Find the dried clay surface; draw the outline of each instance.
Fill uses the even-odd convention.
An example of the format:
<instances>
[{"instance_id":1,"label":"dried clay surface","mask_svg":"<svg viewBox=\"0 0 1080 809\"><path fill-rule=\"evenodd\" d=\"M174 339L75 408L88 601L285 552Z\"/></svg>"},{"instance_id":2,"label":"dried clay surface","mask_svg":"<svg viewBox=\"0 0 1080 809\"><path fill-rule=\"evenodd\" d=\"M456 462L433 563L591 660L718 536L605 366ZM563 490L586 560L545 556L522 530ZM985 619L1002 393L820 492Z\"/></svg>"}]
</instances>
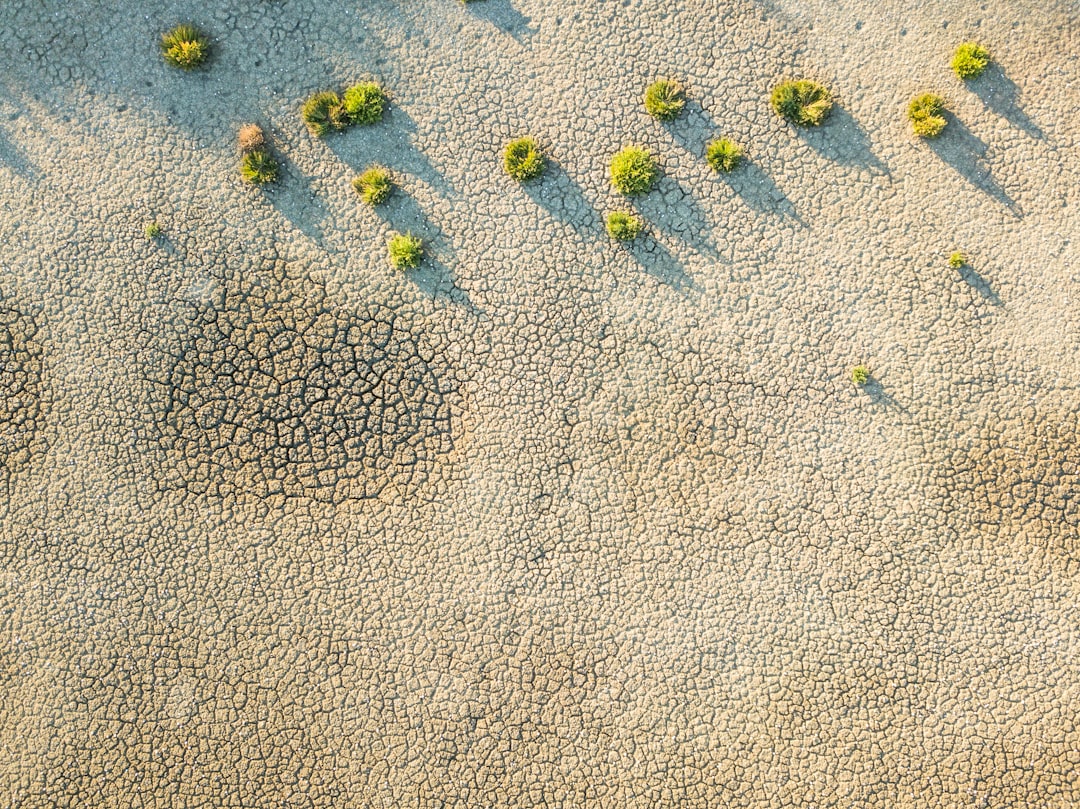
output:
<instances>
[{"instance_id":1,"label":"dried clay surface","mask_svg":"<svg viewBox=\"0 0 1080 809\"><path fill-rule=\"evenodd\" d=\"M1070 0L626 0L242 0L187 2L4 0L0 5L0 721L0 807L20 807L1074 807L1080 804L1080 10ZM314 139L298 116L305 97L369 78L390 96L381 122ZM831 88L837 106L822 127L795 130L768 107L774 83L804 76ZM630 143L651 149L662 167L655 190L627 202L610 190L609 157ZM239 175L238 128L256 122L281 169L276 183L252 188ZM160 33L187 21L207 33L210 60L190 72L163 63ZM549 157L544 176L520 185L502 172L503 145L530 134ZM904 111L924 91L947 99L947 129L932 142L914 138ZM682 116L659 123L640 104L645 86L667 76L687 87ZM948 69L954 47L967 39L986 44L995 60L984 76L963 84ZM397 186L384 206L362 205L349 182L371 163L389 168ZM397 273L386 262L389 234L410 231L425 241L421 266ZM703 160L706 142L723 135L747 148L743 166L719 176ZM647 230L626 247L605 235L605 213L631 209ZM871 370L865 387L850 382L855 365Z\"/></svg>"}]
</instances>

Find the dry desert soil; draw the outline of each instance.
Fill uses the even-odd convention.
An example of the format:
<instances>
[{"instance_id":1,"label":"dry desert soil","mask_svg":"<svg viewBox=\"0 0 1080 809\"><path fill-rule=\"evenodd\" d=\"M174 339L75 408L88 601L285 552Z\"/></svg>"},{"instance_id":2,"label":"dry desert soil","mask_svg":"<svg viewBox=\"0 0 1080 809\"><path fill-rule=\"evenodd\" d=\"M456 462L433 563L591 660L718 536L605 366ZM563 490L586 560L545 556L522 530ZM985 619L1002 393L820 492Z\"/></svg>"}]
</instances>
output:
<instances>
[{"instance_id":1,"label":"dry desert soil","mask_svg":"<svg viewBox=\"0 0 1080 809\"><path fill-rule=\"evenodd\" d=\"M0 21L0 807L1076 807L1080 805L1080 9L1073 0L478 0L189 0L2 0ZM382 122L314 139L298 117L306 96L371 77L392 97ZM774 83L803 75L830 86L838 106L821 128L796 130L768 108ZM622 144L651 148L664 169L655 191L627 203L611 190L606 164ZM237 129L258 122L283 166L278 183L253 189L238 176ZM198 24L213 41L208 64L188 73L164 64L158 38L180 21ZM543 178L520 186L501 172L502 145L521 134L537 136L551 160ZM643 87L660 76L677 76L690 91L684 115L660 124L641 108ZM903 113L918 92L944 95L950 123L936 142L915 139ZM383 208L364 207L349 181L370 162L391 167L401 187ZM426 239L426 261L406 274L388 268L385 242L394 229ZM986 75L964 84L948 68L954 47L974 38L995 58ZM749 160L729 176L713 174L701 154L717 134L745 144ZM628 248L607 239L603 215L630 206L648 227ZM862 363L873 375L861 388L849 376Z\"/></svg>"}]
</instances>

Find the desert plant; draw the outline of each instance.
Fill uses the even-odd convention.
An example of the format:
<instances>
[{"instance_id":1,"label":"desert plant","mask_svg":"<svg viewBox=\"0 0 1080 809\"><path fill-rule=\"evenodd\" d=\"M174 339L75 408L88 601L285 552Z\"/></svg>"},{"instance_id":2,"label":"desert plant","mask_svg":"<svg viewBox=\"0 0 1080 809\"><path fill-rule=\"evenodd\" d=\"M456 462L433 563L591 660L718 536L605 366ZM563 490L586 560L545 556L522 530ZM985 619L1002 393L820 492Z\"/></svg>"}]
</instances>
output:
<instances>
[{"instance_id":1,"label":"desert plant","mask_svg":"<svg viewBox=\"0 0 1080 809\"><path fill-rule=\"evenodd\" d=\"M340 130L345 128L349 121L348 115L337 94L331 91L322 91L313 95L306 100L302 108L302 118L312 134L317 137L323 137L332 130Z\"/></svg>"},{"instance_id":2,"label":"desert plant","mask_svg":"<svg viewBox=\"0 0 1080 809\"><path fill-rule=\"evenodd\" d=\"M393 181L392 176L388 170L380 166L372 165L352 181L353 187L360 196L364 202L372 206L378 205L386 201L393 188Z\"/></svg>"},{"instance_id":3,"label":"desert plant","mask_svg":"<svg viewBox=\"0 0 1080 809\"><path fill-rule=\"evenodd\" d=\"M639 235L643 228L643 223L640 218L628 212L622 211L615 211L608 214L606 218L606 228L610 237L618 241L631 241Z\"/></svg>"},{"instance_id":4,"label":"desert plant","mask_svg":"<svg viewBox=\"0 0 1080 809\"><path fill-rule=\"evenodd\" d=\"M542 174L545 168L546 162L536 139L530 136L514 139L506 145L503 156L504 168L507 174L514 179L521 182L536 178Z\"/></svg>"},{"instance_id":5,"label":"desert plant","mask_svg":"<svg viewBox=\"0 0 1080 809\"><path fill-rule=\"evenodd\" d=\"M945 107L945 100L940 96L931 93L927 93L918 96L909 103L907 114L916 135L923 138L933 138L938 136L946 126L946 120L941 114Z\"/></svg>"},{"instance_id":6,"label":"desert plant","mask_svg":"<svg viewBox=\"0 0 1080 809\"><path fill-rule=\"evenodd\" d=\"M677 81L668 79L653 82L646 90L644 96L644 105L648 113L655 118L662 121L672 120L680 114L686 105L685 88Z\"/></svg>"},{"instance_id":7,"label":"desert plant","mask_svg":"<svg viewBox=\"0 0 1080 809\"><path fill-rule=\"evenodd\" d=\"M372 125L381 120L384 110L387 97L380 85L374 82L362 82L348 88L343 95L343 107L350 123L361 125Z\"/></svg>"},{"instance_id":8,"label":"desert plant","mask_svg":"<svg viewBox=\"0 0 1080 809\"><path fill-rule=\"evenodd\" d=\"M209 53L209 40L194 26L186 24L181 24L161 36L161 47L164 59L170 65L186 70L191 70L203 64Z\"/></svg>"},{"instance_id":9,"label":"desert plant","mask_svg":"<svg viewBox=\"0 0 1080 809\"><path fill-rule=\"evenodd\" d=\"M832 98L828 89L821 84L808 80L785 81L774 88L771 95L771 105L776 113L790 122L800 126L818 126L830 115L832 107Z\"/></svg>"},{"instance_id":10,"label":"desert plant","mask_svg":"<svg viewBox=\"0 0 1080 809\"><path fill-rule=\"evenodd\" d=\"M242 153L247 153L263 147L265 144L265 139L263 131L256 123L242 125L238 131L237 137L238 147Z\"/></svg>"},{"instance_id":11,"label":"desert plant","mask_svg":"<svg viewBox=\"0 0 1080 809\"><path fill-rule=\"evenodd\" d=\"M987 49L975 42L965 42L958 46L952 59L951 66L956 75L963 80L974 79L982 74L990 62L990 54Z\"/></svg>"},{"instance_id":12,"label":"desert plant","mask_svg":"<svg viewBox=\"0 0 1080 809\"><path fill-rule=\"evenodd\" d=\"M959 269L966 265L966 256L960 251L955 251L949 256L948 263L951 269Z\"/></svg>"},{"instance_id":13,"label":"desert plant","mask_svg":"<svg viewBox=\"0 0 1080 809\"><path fill-rule=\"evenodd\" d=\"M857 365L851 371L851 380L854 385L861 387L866 385L870 379L870 372L866 365Z\"/></svg>"},{"instance_id":14,"label":"desert plant","mask_svg":"<svg viewBox=\"0 0 1080 809\"><path fill-rule=\"evenodd\" d=\"M159 238L163 235L163 228L155 221L151 221L144 226L144 236L149 240L155 240Z\"/></svg>"},{"instance_id":15,"label":"desert plant","mask_svg":"<svg viewBox=\"0 0 1080 809\"><path fill-rule=\"evenodd\" d=\"M655 159L648 150L635 146L626 146L612 158L610 167L612 186L622 194L629 196L648 192L656 181L659 172Z\"/></svg>"},{"instance_id":16,"label":"desert plant","mask_svg":"<svg viewBox=\"0 0 1080 809\"><path fill-rule=\"evenodd\" d=\"M262 185L276 181L278 174L278 164L269 151L263 148L257 148L244 154L241 163L240 171L242 177L245 181L254 185Z\"/></svg>"},{"instance_id":17,"label":"desert plant","mask_svg":"<svg viewBox=\"0 0 1080 809\"><path fill-rule=\"evenodd\" d=\"M410 233L405 234L395 233L388 242L388 248L389 262L394 269L404 270L416 267L420 263L424 252L422 240L414 236Z\"/></svg>"},{"instance_id":18,"label":"desert plant","mask_svg":"<svg viewBox=\"0 0 1080 809\"><path fill-rule=\"evenodd\" d=\"M744 149L729 138L721 138L711 141L706 148L706 160L709 166L716 172L729 172L738 167L744 157Z\"/></svg>"}]
</instances>

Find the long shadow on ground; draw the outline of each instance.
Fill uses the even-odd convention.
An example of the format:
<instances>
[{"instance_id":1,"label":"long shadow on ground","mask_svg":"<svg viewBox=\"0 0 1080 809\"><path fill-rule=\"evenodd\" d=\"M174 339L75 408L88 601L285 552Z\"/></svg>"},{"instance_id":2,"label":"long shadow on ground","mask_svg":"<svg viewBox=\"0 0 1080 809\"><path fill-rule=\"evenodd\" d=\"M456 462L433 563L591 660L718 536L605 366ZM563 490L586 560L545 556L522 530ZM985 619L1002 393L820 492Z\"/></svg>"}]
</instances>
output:
<instances>
[{"instance_id":1,"label":"long shadow on ground","mask_svg":"<svg viewBox=\"0 0 1080 809\"><path fill-rule=\"evenodd\" d=\"M468 4L469 10L478 18L489 22L500 31L511 36L516 40L521 41L530 37L538 31L537 27L531 25L531 19L520 12L507 0L489 0L485 2Z\"/></svg>"},{"instance_id":2,"label":"long shadow on ground","mask_svg":"<svg viewBox=\"0 0 1080 809\"><path fill-rule=\"evenodd\" d=\"M969 87L983 102L985 106L1034 138L1042 140L1045 136L1041 129L1018 105L1019 88L1004 72L1000 66L992 63L980 77L970 82Z\"/></svg>"},{"instance_id":3,"label":"long shadow on ground","mask_svg":"<svg viewBox=\"0 0 1080 809\"><path fill-rule=\"evenodd\" d=\"M1021 214L1018 206L994 179L989 169L985 164L986 144L977 136L958 118L946 110L945 115L947 122L946 128L938 138L927 140L928 144L938 157L953 168L966 180L978 189L1008 208L1018 218Z\"/></svg>"},{"instance_id":4,"label":"long shadow on ground","mask_svg":"<svg viewBox=\"0 0 1080 809\"><path fill-rule=\"evenodd\" d=\"M633 199L632 205L646 220L664 234L683 242L695 250L716 259L721 258L712 235L712 229L702 209L693 195L672 176L664 175L658 181L654 189L649 193Z\"/></svg>"},{"instance_id":5,"label":"long shadow on ground","mask_svg":"<svg viewBox=\"0 0 1080 809\"><path fill-rule=\"evenodd\" d=\"M601 215L586 197L582 188L560 164L548 157L547 167L543 176L523 184L523 188L532 200L543 208L559 221L569 225L580 233L592 232L597 233L601 226Z\"/></svg>"},{"instance_id":6,"label":"long shadow on ground","mask_svg":"<svg viewBox=\"0 0 1080 809\"><path fill-rule=\"evenodd\" d=\"M646 232L624 247L637 261L644 271L676 290L695 287L693 281L681 263L651 234Z\"/></svg>"},{"instance_id":7,"label":"long shadow on ground","mask_svg":"<svg viewBox=\"0 0 1080 809\"><path fill-rule=\"evenodd\" d=\"M866 132L852 116L843 107L836 105L833 109L829 117L820 127L798 128L799 133L806 142L820 154L828 159L840 164L864 168L877 173L888 174L888 168L872 151L870 138Z\"/></svg>"},{"instance_id":8,"label":"long shadow on ground","mask_svg":"<svg viewBox=\"0 0 1080 809\"><path fill-rule=\"evenodd\" d=\"M961 279L966 283L985 300L995 306L1001 306L1002 302L1001 298L993 289L989 282L979 273L973 268L965 264L958 271Z\"/></svg>"},{"instance_id":9,"label":"long shadow on ground","mask_svg":"<svg viewBox=\"0 0 1080 809\"><path fill-rule=\"evenodd\" d=\"M734 190L750 208L760 213L777 213L802 223L793 203L762 168L747 158L734 171L721 174L720 178Z\"/></svg>"}]
</instances>

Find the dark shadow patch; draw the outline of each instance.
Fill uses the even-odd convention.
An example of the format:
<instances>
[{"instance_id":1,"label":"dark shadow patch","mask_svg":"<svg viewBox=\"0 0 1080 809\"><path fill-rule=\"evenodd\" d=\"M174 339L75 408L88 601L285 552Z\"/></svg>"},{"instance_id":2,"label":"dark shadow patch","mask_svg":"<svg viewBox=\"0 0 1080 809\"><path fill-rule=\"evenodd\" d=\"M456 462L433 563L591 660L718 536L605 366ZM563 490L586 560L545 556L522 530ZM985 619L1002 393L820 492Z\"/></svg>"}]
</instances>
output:
<instances>
[{"instance_id":1,"label":"dark shadow patch","mask_svg":"<svg viewBox=\"0 0 1080 809\"><path fill-rule=\"evenodd\" d=\"M1001 306L1002 302L999 296L993 289L987 280L982 277L977 271L968 265L963 265L958 271L960 278L979 294L983 299L995 306Z\"/></svg>"},{"instance_id":2,"label":"dark shadow patch","mask_svg":"<svg viewBox=\"0 0 1080 809\"><path fill-rule=\"evenodd\" d=\"M500 31L511 36L520 42L538 32L538 27L531 25L531 18L525 16L506 0L486 0L486 2L469 3L468 8L478 19L482 19L490 23Z\"/></svg>"},{"instance_id":3,"label":"dark shadow patch","mask_svg":"<svg viewBox=\"0 0 1080 809\"><path fill-rule=\"evenodd\" d=\"M25 180L36 180L39 174L37 169L11 141L2 129L0 129L0 166L5 166L9 168L17 175Z\"/></svg>"},{"instance_id":4,"label":"dark shadow patch","mask_svg":"<svg viewBox=\"0 0 1080 809\"><path fill-rule=\"evenodd\" d=\"M889 394L879 380L873 377L862 386L863 393L869 398L872 403L888 407L893 407L897 404L895 398Z\"/></svg>"},{"instance_id":5,"label":"dark shadow patch","mask_svg":"<svg viewBox=\"0 0 1080 809\"><path fill-rule=\"evenodd\" d=\"M667 122L663 125L681 146L696 157L703 157L706 145L712 138L721 136L725 133L718 132L717 126L709 113L693 98L688 99L681 115L673 121Z\"/></svg>"},{"instance_id":6,"label":"dark shadow patch","mask_svg":"<svg viewBox=\"0 0 1080 809\"><path fill-rule=\"evenodd\" d=\"M943 161L954 169L973 186L1009 209L1014 216L1018 217L1022 215L1018 206L994 179L989 169L985 164L986 144L977 136L958 118L946 109L944 113L947 123L946 127L940 137L925 140L933 152Z\"/></svg>"},{"instance_id":7,"label":"dark shadow patch","mask_svg":"<svg viewBox=\"0 0 1080 809\"><path fill-rule=\"evenodd\" d=\"M47 390L43 383L44 361L46 338L43 313L6 301L0 296L0 490L5 496L0 497L0 515L6 512L6 491L12 475L24 468L45 449L41 442L42 426L47 410Z\"/></svg>"},{"instance_id":8,"label":"dark shadow patch","mask_svg":"<svg viewBox=\"0 0 1080 809\"><path fill-rule=\"evenodd\" d=\"M776 213L802 223L793 203L766 172L754 162L744 159L740 166L730 173L720 173L719 177L731 187L749 207L760 213Z\"/></svg>"},{"instance_id":9,"label":"dark shadow patch","mask_svg":"<svg viewBox=\"0 0 1080 809\"><path fill-rule=\"evenodd\" d=\"M826 121L819 127L795 127L808 145L824 157L839 164L864 168L876 173L885 175L889 173L886 165L873 153L869 136L856 120L842 106L834 105L831 113Z\"/></svg>"},{"instance_id":10,"label":"dark shadow patch","mask_svg":"<svg viewBox=\"0 0 1080 809\"><path fill-rule=\"evenodd\" d=\"M714 259L720 258L712 233L712 228L696 199L674 178L668 175L662 175L650 193L632 198L632 205L649 223L666 235L683 242L692 248Z\"/></svg>"},{"instance_id":11,"label":"dark shadow patch","mask_svg":"<svg viewBox=\"0 0 1080 809\"><path fill-rule=\"evenodd\" d=\"M319 246L324 247L325 227L331 216L330 210L325 200L313 187L310 179L290 162L283 160L278 155L280 172L277 182L261 187L252 187L251 193L263 195L283 217Z\"/></svg>"},{"instance_id":12,"label":"dark shadow patch","mask_svg":"<svg viewBox=\"0 0 1080 809\"><path fill-rule=\"evenodd\" d=\"M645 271L667 285L677 290L694 287L693 281L681 263L657 240L646 231L624 248L630 252Z\"/></svg>"},{"instance_id":13,"label":"dark shadow patch","mask_svg":"<svg viewBox=\"0 0 1080 809\"><path fill-rule=\"evenodd\" d=\"M1045 137L1042 130L1018 105L1019 87L1005 74L1003 69L995 63L991 63L980 77L968 83L969 88L980 98L986 107L1032 137L1041 140Z\"/></svg>"},{"instance_id":14,"label":"dark shadow patch","mask_svg":"<svg viewBox=\"0 0 1080 809\"><path fill-rule=\"evenodd\" d=\"M534 202L545 209L557 220L569 225L580 233L594 232L601 227L601 215L586 197L583 189L560 164L548 157L545 173L539 178L522 184L522 188Z\"/></svg>"}]
</instances>

